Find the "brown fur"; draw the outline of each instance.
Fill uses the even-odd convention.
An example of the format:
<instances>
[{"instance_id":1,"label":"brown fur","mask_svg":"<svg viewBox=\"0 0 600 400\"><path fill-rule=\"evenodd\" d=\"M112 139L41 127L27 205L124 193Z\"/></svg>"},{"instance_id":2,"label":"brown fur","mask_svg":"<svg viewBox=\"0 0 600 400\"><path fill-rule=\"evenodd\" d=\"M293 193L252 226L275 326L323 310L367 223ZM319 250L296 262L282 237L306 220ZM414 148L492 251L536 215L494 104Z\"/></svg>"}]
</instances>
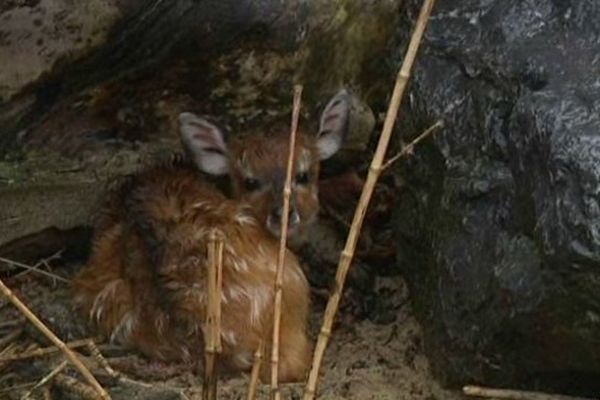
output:
<instances>
[{"instance_id":1,"label":"brown fur","mask_svg":"<svg viewBox=\"0 0 600 400\"><path fill-rule=\"evenodd\" d=\"M234 196L252 205L253 211L262 224L267 225L267 221L274 205L282 205L282 192L287 166L289 150L289 136L286 129L282 128L274 133L250 135L243 137L234 138L229 145L230 169ZM316 216L319 208L318 191L319 158L314 136L308 135L300 131L298 134L295 149L295 160L292 179L293 188L290 206L300 217L300 229L311 223ZM243 181L246 176L251 176L261 181L261 187L257 190L247 190L244 186ZM295 175L301 172L307 172L309 180L305 183L296 183Z\"/></svg>"},{"instance_id":2,"label":"brown fur","mask_svg":"<svg viewBox=\"0 0 600 400\"><path fill-rule=\"evenodd\" d=\"M225 237L223 264L222 326L223 360L231 369L244 370L250 368L253 354L262 338L271 339L274 283L278 243L255 218L244 203L228 199L203 179L195 167L178 162L150 168L125 183L109 198L96 226L93 250L89 262L74 280L75 301L80 311L96 325L99 331L119 343L133 347L149 357L165 360L200 360L203 352L203 330L206 314L206 276L207 242L211 230L216 229ZM310 349L306 329L309 306L309 291L307 282L294 255L288 251L285 262L280 346L280 380L293 381L302 379L309 363ZM263 380L269 378L269 363L265 362L261 374Z\"/></svg>"}]
</instances>

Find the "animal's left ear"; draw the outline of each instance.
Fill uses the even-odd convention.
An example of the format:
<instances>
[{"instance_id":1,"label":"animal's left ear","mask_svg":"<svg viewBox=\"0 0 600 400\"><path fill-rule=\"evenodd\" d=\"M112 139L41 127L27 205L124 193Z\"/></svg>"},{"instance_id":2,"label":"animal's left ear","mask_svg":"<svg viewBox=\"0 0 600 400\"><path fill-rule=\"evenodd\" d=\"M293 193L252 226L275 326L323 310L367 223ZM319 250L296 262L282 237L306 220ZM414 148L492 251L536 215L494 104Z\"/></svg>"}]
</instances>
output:
<instances>
[{"instance_id":1,"label":"animal's left ear","mask_svg":"<svg viewBox=\"0 0 600 400\"><path fill-rule=\"evenodd\" d=\"M319 152L320 159L325 159L330 157L340 149L348 128L351 100L350 96L344 88L332 98L326 106L321 115L317 144Z\"/></svg>"}]
</instances>

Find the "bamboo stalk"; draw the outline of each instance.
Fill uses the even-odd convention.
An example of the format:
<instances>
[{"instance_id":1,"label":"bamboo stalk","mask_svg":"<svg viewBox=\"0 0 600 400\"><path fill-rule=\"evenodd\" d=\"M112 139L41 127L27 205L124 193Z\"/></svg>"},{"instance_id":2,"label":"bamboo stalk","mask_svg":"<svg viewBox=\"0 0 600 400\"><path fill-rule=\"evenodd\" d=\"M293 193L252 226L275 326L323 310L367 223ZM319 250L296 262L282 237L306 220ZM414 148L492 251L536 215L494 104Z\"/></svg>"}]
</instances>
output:
<instances>
[{"instance_id":1,"label":"bamboo stalk","mask_svg":"<svg viewBox=\"0 0 600 400\"><path fill-rule=\"evenodd\" d=\"M289 146L289 151L285 183L283 191L283 208L281 218L280 244L277 263L275 289L273 323L273 330L271 354L271 399L278 400L281 398L278 381L279 371L278 372L279 360L279 342L281 315L281 307L283 295L282 290L284 267L287 239L287 233L289 218L289 207L291 192L291 185L293 166L294 161L296 136L301 105L302 85L295 85L294 90L293 108Z\"/></svg>"},{"instance_id":2,"label":"bamboo stalk","mask_svg":"<svg viewBox=\"0 0 600 400\"><path fill-rule=\"evenodd\" d=\"M359 202L356 209L349 234L344 249L341 254L336 275L336 283L327 305L322 326L314 352L312 365L304 394L304 400L314 400L320 368L330 335L333 323L339 304L348 271L353 257L361 227L374 189L382 170L382 165L389 143L400 105L420 43L435 1L431 0L425 0L422 7L401 68L397 76L392 96L376 151L372 160Z\"/></svg>"},{"instance_id":3,"label":"bamboo stalk","mask_svg":"<svg viewBox=\"0 0 600 400\"><path fill-rule=\"evenodd\" d=\"M265 347L265 340L261 340L258 348L255 352L253 365L251 373L251 377L248 391L247 400L255 400L257 391L260 371L260 369L264 355Z\"/></svg>"},{"instance_id":4,"label":"bamboo stalk","mask_svg":"<svg viewBox=\"0 0 600 400\"><path fill-rule=\"evenodd\" d=\"M34 315L24 303L20 301L4 283L0 278L0 290L21 312L33 324L56 346L61 350L73 365L83 376L94 389L102 399L110 399L109 395L105 390L98 382L91 373L70 348L61 340L45 325Z\"/></svg>"},{"instance_id":5,"label":"bamboo stalk","mask_svg":"<svg viewBox=\"0 0 600 400\"><path fill-rule=\"evenodd\" d=\"M540 392L515 390L511 389L502 389L474 386L463 386L463 393L468 396L473 396L489 398L512 400L592 400L587 398L569 396L565 395L551 394Z\"/></svg>"},{"instance_id":6,"label":"bamboo stalk","mask_svg":"<svg viewBox=\"0 0 600 400\"><path fill-rule=\"evenodd\" d=\"M208 255L207 292L207 304L205 348L205 363L202 396L203 400L215 400L217 391L216 361L217 353L221 351L220 329L222 269L223 240L213 231L210 237L207 251Z\"/></svg>"}]
</instances>

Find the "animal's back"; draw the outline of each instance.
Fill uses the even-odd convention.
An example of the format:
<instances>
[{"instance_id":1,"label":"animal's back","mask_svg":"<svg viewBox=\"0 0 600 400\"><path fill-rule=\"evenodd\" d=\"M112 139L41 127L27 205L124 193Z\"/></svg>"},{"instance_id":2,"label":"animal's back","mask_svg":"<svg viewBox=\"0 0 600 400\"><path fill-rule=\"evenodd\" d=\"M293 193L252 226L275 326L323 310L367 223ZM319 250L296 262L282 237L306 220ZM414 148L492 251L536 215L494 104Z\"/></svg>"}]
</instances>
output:
<instances>
[{"instance_id":1,"label":"animal's back","mask_svg":"<svg viewBox=\"0 0 600 400\"><path fill-rule=\"evenodd\" d=\"M149 356L165 360L188 360L200 357L203 350L202 332L206 309L206 285L207 243L212 232L217 231L224 239L222 315L222 336L225 360L238 369L247 369L251 363L251 356L262 337L270 338L274 277L277 255L277 242L264 231L247 207L226 197L204 180L195 168L184 163L175 163L151 168L132 178L110 197L97 225L91 259L74 281L77 306L94 322L101 332L118 342L132 346ZM284 307L281 337L282 379L287 380L300 379L307 365L310 350L306 336L306 325L309 303L308 286L295 257L287 253L284 283Z\"/></svg>"}]
</instances>

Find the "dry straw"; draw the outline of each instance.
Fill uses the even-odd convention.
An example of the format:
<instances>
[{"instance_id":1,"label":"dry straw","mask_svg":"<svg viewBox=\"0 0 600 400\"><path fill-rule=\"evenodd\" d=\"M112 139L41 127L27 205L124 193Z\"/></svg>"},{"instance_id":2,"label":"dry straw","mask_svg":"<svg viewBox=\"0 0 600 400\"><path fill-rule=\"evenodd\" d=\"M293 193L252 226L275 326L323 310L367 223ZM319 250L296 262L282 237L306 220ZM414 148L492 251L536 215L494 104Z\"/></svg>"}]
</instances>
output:
<instances>
[{"instance_id":1,"label":"dry straw","mask_svg":"<svg viewBox=\"0 0 600 400\"><path fill-rule=\"evenodd\" d=\"M390 103L386 116L383 128L358 205L356 209L344 250L341 254L336 275L336 283L327 305L322 326L315 349L311 368L304 395L304 400L314 400L320 368L330 335L333 323L339 304L346 278L354 253L365 214L378 179L382 171L382 166L392 133L402 97L408 81L410 74L423 34L434 4L434 0L425 0L423 5L412 36L401 68L398 74Z\"/></svg>"}]
</instances>

